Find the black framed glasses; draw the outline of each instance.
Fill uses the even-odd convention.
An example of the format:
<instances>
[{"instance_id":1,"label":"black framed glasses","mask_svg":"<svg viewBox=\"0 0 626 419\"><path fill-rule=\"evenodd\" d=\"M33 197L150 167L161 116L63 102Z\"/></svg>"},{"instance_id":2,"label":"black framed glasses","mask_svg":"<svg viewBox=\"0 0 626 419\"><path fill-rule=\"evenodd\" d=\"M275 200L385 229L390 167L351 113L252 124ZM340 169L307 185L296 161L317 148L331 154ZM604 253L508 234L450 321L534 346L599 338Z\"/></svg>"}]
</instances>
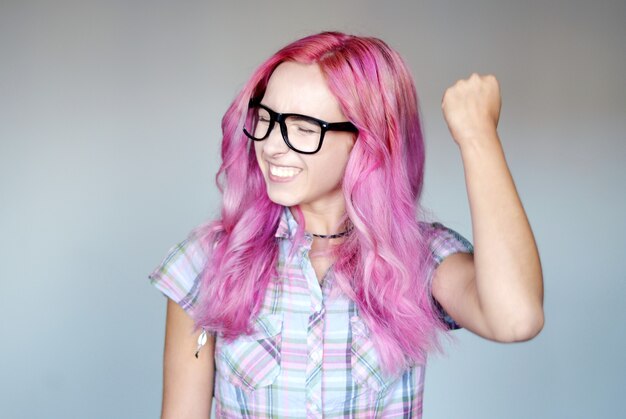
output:
<instances>
[{"instance_id":1,"label":"black framed glasses","mask_svg":"<svg viewBox=\"0 0 626 419\"><path fill-rule=\"evenodd\" d=\"M262 141L268 137L277 121L279 125L283 139L289 148L299 153L306 154L313 154L320 151L326 131L341 131L358 133L358 129L350 122L341 122L331 123L306 115L291 113L278 113L264 105L258 100L252 99L249 104L251 114L247 119L246 125L243 130L248 137L255 141Z\"/></svg>"}]
</instances>

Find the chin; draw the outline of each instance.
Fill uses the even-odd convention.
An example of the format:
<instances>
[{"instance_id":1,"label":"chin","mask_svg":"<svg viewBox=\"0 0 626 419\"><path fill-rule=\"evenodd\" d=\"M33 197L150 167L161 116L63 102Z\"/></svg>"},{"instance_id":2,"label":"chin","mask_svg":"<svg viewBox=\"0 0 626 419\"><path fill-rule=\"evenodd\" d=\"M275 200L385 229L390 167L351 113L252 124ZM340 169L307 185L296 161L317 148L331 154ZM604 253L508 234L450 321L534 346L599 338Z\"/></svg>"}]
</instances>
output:
<instances>
[{"instance_id":1,"label":"chin","mask_svg":"<svg viewBox=\"0 0 626 419\"><path fill-rule=\"evenodd\" d=\"M302 201L297 197L291 195L283 193L273 193L268 190L268 198L273 202L282 206L291 207L299 204Z\"/></svg>"}]
</instances>

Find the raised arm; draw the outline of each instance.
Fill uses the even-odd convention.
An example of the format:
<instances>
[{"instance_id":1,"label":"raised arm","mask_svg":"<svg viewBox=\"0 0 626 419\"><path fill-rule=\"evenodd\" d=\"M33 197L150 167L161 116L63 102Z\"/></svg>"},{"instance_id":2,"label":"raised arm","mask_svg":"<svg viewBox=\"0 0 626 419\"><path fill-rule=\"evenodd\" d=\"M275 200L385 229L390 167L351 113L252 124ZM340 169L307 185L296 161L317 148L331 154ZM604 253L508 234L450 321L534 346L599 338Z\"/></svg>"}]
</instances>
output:
<instances>
[{"instance_id":1,"label":"raised arm","mask_svg":"<svg viewBox=\"0 0 626 419\"><path fill-rule=\"evenodd\" d=\"M213 390L214 368L214 339L212 335L208 335L209 339L200 352L198 359L194 355L196 350L198 333L193 332L194 322L180 306L168 298L163 372L163 384L162 419L205 419L210 417Z\"/></svg>"},{"instance_id":2,"label":"raised arm","mask_svg":"<svg viewBox=\"0 0 626 419\"><path fill-rule=\"evenodd\" d=\"M469 79L461 80L446 90L442 103L444 116L453 137L460 149L464 166L467 191L471 213L475 255L459 254L450 256L437 268L433 281L433 295L452 317L463 327L485 338L505 342L527 340L539 333L543 326L543 285L541 265L533 234L507 164L497 131L501 103L499 84L494 76L473 74Z\"/></svg>"}]
</instances>

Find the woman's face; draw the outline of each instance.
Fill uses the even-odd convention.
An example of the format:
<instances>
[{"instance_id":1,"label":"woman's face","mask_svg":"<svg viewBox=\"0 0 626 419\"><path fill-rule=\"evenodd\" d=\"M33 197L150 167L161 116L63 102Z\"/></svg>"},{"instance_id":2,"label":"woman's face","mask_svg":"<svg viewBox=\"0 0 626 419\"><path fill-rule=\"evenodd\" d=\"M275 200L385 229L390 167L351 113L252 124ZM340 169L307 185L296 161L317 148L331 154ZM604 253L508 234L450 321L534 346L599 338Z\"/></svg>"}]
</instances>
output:
<instances>
[{"instance_id":1,"label":"woman's face","mask_svg":"<svg viewBox=\"0 0 626 419\"><path fill-rule=\"evenodd\" d=\"M350 152L354 144L355 134L349 132L331 131L326 132L321 150L314 154L302 154L288 148L282 137L279 125L277 122L266 140L254 142L256 157L266 183L268 196L274 202L288 207L296 205L310 206L321 210L329 206L343 205L343 195L341 189L341 183ZM318 66L290 62L286 62L279 65L270 77L265 94L261 103L278 113L296 113L311 116L329 122L340 122L348 121L340 109L338 101L331 92Z\"/></svg>"}]
</instances>

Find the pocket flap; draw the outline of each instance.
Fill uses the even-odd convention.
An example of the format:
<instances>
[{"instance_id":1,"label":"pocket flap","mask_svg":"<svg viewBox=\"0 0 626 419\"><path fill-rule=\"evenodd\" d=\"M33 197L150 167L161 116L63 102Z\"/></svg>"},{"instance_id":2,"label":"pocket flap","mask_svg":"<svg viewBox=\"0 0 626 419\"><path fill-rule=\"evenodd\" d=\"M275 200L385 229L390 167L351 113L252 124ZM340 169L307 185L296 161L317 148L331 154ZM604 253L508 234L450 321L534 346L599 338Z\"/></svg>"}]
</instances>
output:
<instances>
[{"instance_id":1,"label":"pocket flap","mask_svg":"<svg viewBox=\"0 0 626 419\"><path fill-rule=\"evenodd\" d=\"M258 317L255 321L253 326L254 330L250 337L256 340L262 339L275 336L281 333L283 324L283 318L282 314L267 314Z\"/></svg>"},{"instance_id":2,"label":"pocket flap","mask_svg":"<svg viewBox=\"0 0 626 419\"><path fill-rule=\"evenodd\" d=\"M234 385L246 391L253 391L259 388L272 384L279 374L281 369L282 323L283 319L282 314L270 314L260 316L253 322L253 333L249 335L243 335L228 344L219 339L216 345L216 367L218 372Z\"/></svg>"}]
</instances>

